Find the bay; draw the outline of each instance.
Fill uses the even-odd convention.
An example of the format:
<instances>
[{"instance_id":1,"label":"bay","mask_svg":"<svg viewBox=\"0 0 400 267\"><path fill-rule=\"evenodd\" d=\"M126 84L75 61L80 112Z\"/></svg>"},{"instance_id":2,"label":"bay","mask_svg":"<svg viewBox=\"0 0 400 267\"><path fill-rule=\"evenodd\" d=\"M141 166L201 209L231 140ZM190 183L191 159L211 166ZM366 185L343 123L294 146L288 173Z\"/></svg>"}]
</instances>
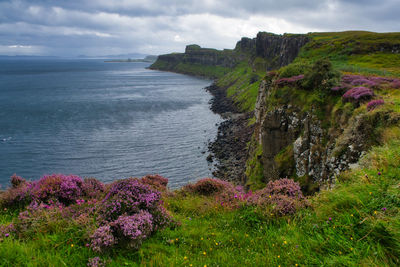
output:
<instances>
[{"instance_id":1,"label":"bay","mask_svg":"<svg viewBox=\"0 0 400 267\"><path fill-rule=\"evenodd\" d=\"M50 59L20 60L0 60L0 184L4 188L8 186L9 177L15 173L30 180L39 179L42 175L55 173L74 174L84 177L95 177L105 182L128 177L139 177L144 175L157 173L169 178L169 187L176 188L200 178L211 176L211 167L206 160L207 143L217 135L217 125L222 119L217 115L212 113L209 108L210 95L204 89L211 81L173 73L156 71L147 69L149 63L106 63L101 60L72 60Z\"/></svg>"}]
</instances>

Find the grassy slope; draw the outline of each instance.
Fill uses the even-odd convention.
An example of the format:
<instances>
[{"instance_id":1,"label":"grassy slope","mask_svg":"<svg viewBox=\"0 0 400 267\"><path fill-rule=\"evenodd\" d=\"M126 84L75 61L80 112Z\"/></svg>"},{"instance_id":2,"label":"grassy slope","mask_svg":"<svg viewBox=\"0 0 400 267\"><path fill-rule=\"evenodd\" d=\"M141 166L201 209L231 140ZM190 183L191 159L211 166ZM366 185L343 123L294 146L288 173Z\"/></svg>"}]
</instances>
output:
<instances>
[{"instance_id":1,"label":"grassy slope","mask_svg":"<svg viewBox=\"0 0 400 267\"><path fill-rule=\"evenodd\" d=\"M400 199L399 186L400 136L398 131L395 137L384 146L374 148L363 160L365 167L343 174L334 189L325 191L310 199L312 206L294 216L279 218L251 207L244 207L234 210L224 208L211 197L195 196L197 195L182 196L178 194L165 198L166 206L183 225L174 229L166 229L149 238L137 252L129 249L118 249L100 257L110 260L110 266L136 266L140 265L157 266L234 266L245 264L252 266L294 266L298 264L304 266L316 265L337 266L395 266L400 256ZM11 263L23 266L48 266L48 262L56 266L85 266L87 258L96 256L86 248L78 226L60 224L48 226L48 232L34 233L26 240L12 237L4 239L0 247L0 264L5 267ZM10 220L12 216L7 212L2 211L0 218L3 223ZM383 175L377 175L379 170ZM393 137L393 131L389 135Z\"/></svg>"},{"instance_id":2,"label":"grassy slope","mask_svg":"<svg viewBox=\"0 0 400 267\"><path fill-rule=\"evenodd\" d=\"M360 168L343 174L338 178L338 182L332 190L325 190L310 198L311 207L293 216L280 218L250 207L245 207L235 210L224 208L211 197L173 195L165 198L166 206L182 224L180 227L159 232L146 241L138 251L126 249L118 249L99 257L110 260L110 266L136 266L140 265L157 266L235 266L242 264L253 266L294 266L298 265L355 266L395 266L399 264L400 252L400 190L400 128L395 126L388 129L382 129L381 146L374 147L363 159ZM88 258L97 256L87 248L79 226L60 222L56 225L47 225L37 232L33 231L31 236L23 238L12 237L4 238L0 244L0 266L20 265L35 266L85 266ZM323 34L312 34L315 42L324 44L318 49L305 48L296 62L308 60L329 55L335 66L343 71L347 71L399 76L399 56L376 53L360 55L350 55L341 53L340 47L329 51L332 41L341 43L355 35L353 33L327 33ZM229 86L228 93L234 96L244 111L254 108L258 82L249 85L252 73L251 68L243 64L237 67L234 73L227 74L217 82L222 86ZM386 107L393 112L400 112L400 90L388 90L380 92L390 104ZM4 210L0 212L0 225L10 222L18 213ZM359 33L367 45L371 39L378 37L369 33ZM397 34L388 34L383 38L395 42L399 39ZM358 109L365 110L365 105Z\"/></svg>"},{"instance_id":3,"label":"grassy slope","mask_svg":"<svg viewBox=\"0 0 400 267\"><path fill-rule=\"evenodd\" d=\"M306 60L316 60L319 58L326 57L330 59L336 68L345 72L354 72L364 74L374 74L384 76L400 76L400 54L394 54L387 51L379 52L379 47L387 45L400 45L400 33L377 33L358 31L350 31L346 32L320 33L308 34L313 40L306 45L295 62Z\"/></svg>"}]
</instances>

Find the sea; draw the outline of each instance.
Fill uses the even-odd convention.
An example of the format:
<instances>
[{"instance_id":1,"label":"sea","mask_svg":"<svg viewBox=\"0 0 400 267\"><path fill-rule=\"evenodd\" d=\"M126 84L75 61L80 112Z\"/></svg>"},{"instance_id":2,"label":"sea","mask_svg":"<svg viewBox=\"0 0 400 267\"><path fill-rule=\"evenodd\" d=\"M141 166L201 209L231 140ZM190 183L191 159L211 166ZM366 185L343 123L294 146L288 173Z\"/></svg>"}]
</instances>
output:
<instances>
[{"instance_id":1,"label":"sea","mask_svg":"<svg viewBox=\"0 0 400 267\"><path fill-rule=\"evenodd\" d=\"M146 69L150 63L130 62L107 63L100 59L0 59L0 184L3 190L8 187L10 176L15 173L29 180L36 180L46 174L60 173L78 175L82 177L94 177L104 182L130 177L139 177L149 174L159 174L169 179L169 188L176 188L204 177L212 176L213 167L206 161L208 143L216 137L218 124L222 121L219 115L213 113L208 106L211 96L205 89L212 81L183 75Z\"/></svg>"}]
</instances>

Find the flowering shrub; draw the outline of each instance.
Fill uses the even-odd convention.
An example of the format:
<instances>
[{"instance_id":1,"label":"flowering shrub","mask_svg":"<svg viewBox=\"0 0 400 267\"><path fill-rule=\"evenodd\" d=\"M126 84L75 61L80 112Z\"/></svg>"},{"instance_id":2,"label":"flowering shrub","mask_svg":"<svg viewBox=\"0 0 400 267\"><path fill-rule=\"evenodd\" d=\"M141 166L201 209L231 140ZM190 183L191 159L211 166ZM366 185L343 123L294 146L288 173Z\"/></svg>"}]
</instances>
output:
<instances>
[{"instance_id":1,"label":"flowering shrub","mask_svg":"<svg viewBox=\"0 0 400 267\"><path fill-rule=\"evenodd\" d=\"M358 86L361 85L366 86L373 87L377 86L377 83L373 81L367 79L367 78L361 77L363 78L359 78L352 80L350 84L354 86Z\"/></svg>"},{"instance_id":2,"label":"flowering shrub","mask_svg":"<svg viewBox=\"0 0 400 267\"><path fill-rule=\"evenodd\" d=\"M183 187L183 190L188 192L195 193L206 196L215 194L216 193L227 192L233 194L235 193L235 189L233 185L229 182L218 179L210 178L205 178L198 181L194 184L189 184Z\"/></svg>"},{"instance_id":3,"label":"flowering shrub","mask_svg":"<svg viewBox=\"0 0 400 267\"><path fill-rule=\"evenodd\" d=\"M343 83L339 85L331 88L331 92L337 94L343 93L343 91L345 91L349 89L349 86Z\"/></svg>"},{"instance_id":4,"label":"flowering shrub","mask_svg":"<svg viewBox=\"0 0 400 267\"><path fill-rule=\"evenodd\" d=\"M85 178L82 184L82 190L84 195L91 198L98 197L105 191L105 187L103 183L94 178Z\"/></svg>"},{"instance_id":5,"label":"flowering shrub","mask_svg":"<svg viewBox=\"0 0 400 267\"><path fill-rule=\"evenodd\" d=\"M34 183L34 186L32 190L32 194L33 198L45 202L54 199L59 201L65 204L69 204L74 202L83 195L82 188L83 181L80 177L72 175L67 176L60 174L54 174L52 175L44 175L41 179Z\"/></svg>"},{"instance_id":6,"label":"flowering shrub","mask_svg":"<svg viewBox=\"0 0 400 267\"><path fill-rule=\"evenodd\" d=\"M103 260L102 260L98 257L93 257L95 258L90 258L88 261L88 262L87 266L90 267L102 267L106 266L106 262Z\"/></svg>"},{"instance_id":7,"label":"flowering shrub","mask_svg":"<svg viewBox=\"0 0 400 267\"><path fill-rule=\"evenodd\" d=\"M21 207L25 206L31 202L32 198L31 192L33 185L33 183L29 182L21 182L16 186L9 189L0 194L0 207L7 207L5 208L14 207Z\"/></svg>"},{"instance_id":8,"label":"flowering shrub","mask_svg":"<svg viewBox=\"0 0 400 267\"><path fill-rule=\"evenodd\" d=\"M293 84L303 79L304 79L304 75L302 73L301 75L293 76L289 78L281 78L277 80L276 81L275 83L280 86L282 85Z\"/></svg>"},{"instance_id":9,"label":"flowering shrub","mask_svg":"<svg viewBox=\"0 0 400 267\"><path fill-rule=\"evenodd\" d=\"M0 225L0 238L7 237L12 233L14 233L16 230L14 226L14 224L10 223L12 224L4 225Z\"/></svg>"},{"instance_id":10,"label":"flowering shrub","mask_svg":"<svg viewBox=\"0 0 400 267\"><path fill-rule=\"evenodd\" d=\"M370 111L374 109L379 106L384 104L384 100L382 99L378 99L376 100L372 100L369 102L368 102L367 106L367 110Z\"/></svg>"},{"instance_id":11,"label":"flowering shrub","mask_svg":"<svg viewBox=\"0 0 400 267\"><path fill-rule=\"evenodd\" d=\"M115 221L110 224L112 227L114 234L119 242L124 241L128 242L129 246L138 249L144 239L149 235L150 235L153 230L153 226L152 215L148 212L143 210L138 213L130 216L121 216Z\"/></svg>"},{"instance_id":12,"label":"flowering shrub","mask_svg":"<svg viewBox=\"0 0 400 267\"><path fill-rule=\"evenodd\" d=\"M16 175L15 173L13 176L12 174L10 181L13 188L16 188L22 184L26 182L26 180L21 177Z\"/></svg>"},{"instance_id":13,"label":"flowering shrub","mask_svg":"<svg viewBox=\"0 0 400 267\"><path fill-rule=\"evenodd\" d=\"M116 243L116 241L112 232L110 225L105 225L98 228L91 237L91 242L90 246L94 251L98 252L102 252L106 249L112 246Z\"/></svg>"},{"instance_id":14,"label":"flowering shrub","mask_svg":"<svg viewBox=\"0 0 400 267\"><path fill-rule=\"evenodd\" d=\"M166 191L167 189L168 179L159 175L155 174L157 175L147 175L141 178L139 181L144 184L148 185L152 188L156 190L162 191Z\"/></svg>"},{"instance_id":15,"label":"flowering shrub","mask_svg":"<svg viewBox=\"0 0 400 267\"><path fill-rule=\"evenodd\" d=\"M11 180L13 186L0 194L0 204L5 207L11 206L14 204L24 202L19 207L24 209L10 226L0 226L0 237L14 231L20 236L28 236L33 233L52 231L52 226L59 227L60 223L64 225L70 223L81 228L84 238L91 240L88 246L97 252L101 252L116 244L126 244L137 249L144 239L157 230L171 224L174 221L162 205L161 193L153 188L157 187L166 191L167 179L158 175L149 175L139 179L132 178L116 181L108 186L93 178L82 180L79 176L56 174L44 176L36 182L28 182L14 174ZM97 260L93 258L91 265L96 266Z\"/></svg>"},{"instance_id":16,"label":"flowering shrub","mask_svg":"<svg viewBox=\"0 0 400 267\"><path fill-rule=\"evenodd\" d=\"M137 213L142 209L150 211L156 209L159 204L161 197L160 192L154 191L150 187L139 182L137 179L130 178L128 179L121 180L114 182L100 205L100 210L103 220L111 222L116 219L121 215L125 214L130 215Z\"/></svg>"},{"instance_id":17,"label":"flowering shrub","mask_svg":"<svg viewBox=\"0 0 400 267\"><path fill-rule=\"evenodd\" d=\"M365 99L369 99L374 95L374 91L373 93L372 89L365 87L354 87L346 92L342 97L343 101L346 102L351 102L358 103L363 100Z\"/></svg>"},{"instance_id":18,"label":"flowering shrub","mask_svg":"<svg viewBox=\"0 0 400 267\"><path fill-rule=\"evenodd\" d=\"M393 81L391 85L393 87L391 88L398 89L400 88L400 80L396 80L394 81Z\"/></svg>"},{"instance_id":19,"label":"flowering shrub","mask_svg":"<svg viewBox=\"0 0 400 267\"><path fill-rule=\"evenodd\" d=\"M265 188L257 191L248 198L248 203L251 205L255 205L267 208L271 207L274 214L283 215L294 214L297 210L306 206L306 202L304 197L301 191L299 184L290 179L285 178L274 181L269 182Z\"/></svg>"}]
</instances>

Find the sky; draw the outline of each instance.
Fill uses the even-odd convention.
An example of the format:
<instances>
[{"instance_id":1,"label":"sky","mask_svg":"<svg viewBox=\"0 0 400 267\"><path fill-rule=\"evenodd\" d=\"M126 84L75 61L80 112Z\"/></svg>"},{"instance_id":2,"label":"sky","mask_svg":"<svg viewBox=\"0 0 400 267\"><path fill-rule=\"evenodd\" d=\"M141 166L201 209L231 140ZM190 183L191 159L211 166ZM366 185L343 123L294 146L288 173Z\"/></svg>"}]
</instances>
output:
<instances>
[{"instance_id":1,"label":"sky","mask_svg":"<svg viewBox=\"0 0 400 267\"><path fill-rule=\"evenodd\" d=\"M174 52L183 52L186 44L198 44L203 47L210 47L219 49L232 48L241 37L255 37L260 30L278 34L289 33L302 33L322 31L366 30L380 32L400 31L400 0L248 0L78 0L0 0L0 55L24 55L65 56L72 57L80 55L94 56L124 54L130 53L159 54Z\"/></svg>"}]
</instances>

